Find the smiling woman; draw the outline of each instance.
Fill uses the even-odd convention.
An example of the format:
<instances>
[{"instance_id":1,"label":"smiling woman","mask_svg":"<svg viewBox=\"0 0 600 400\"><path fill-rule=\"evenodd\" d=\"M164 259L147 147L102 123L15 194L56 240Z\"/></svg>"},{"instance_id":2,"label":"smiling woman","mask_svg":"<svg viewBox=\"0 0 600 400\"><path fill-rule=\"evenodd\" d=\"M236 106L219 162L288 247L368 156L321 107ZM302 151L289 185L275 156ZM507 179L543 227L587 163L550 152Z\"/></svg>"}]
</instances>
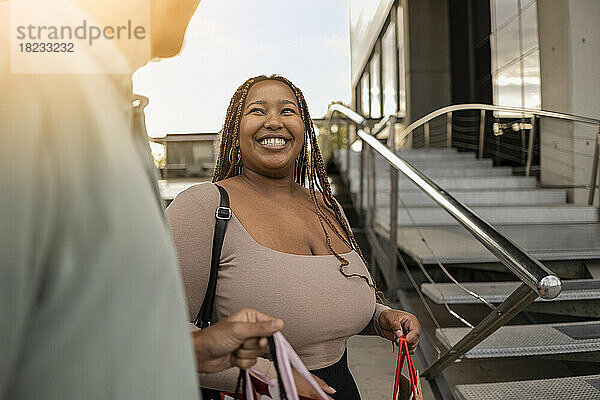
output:
<instances>
[{"instance_id":1,"label":"smiling woman","mask_svg":"<svg viewBox=\"0 0 600 400\"><path fill-rule=\"evenodd\" d=\"M248 80L235 91L227 110L213 182L197 185L181 193L166 210L178 252L190 310L190 320L194 319L204 299L209 275L214 228L215 210L219 205L219 192L217 185L228 193L232 213L222 247L214 306L215 320L223 319L241 307L252 307L283 319L285 323L284 334L325 391L336 399L355 400L361 397L347 365L346 340L353 335L370 331L394 341L396 331L402 328L416 348L420 329L415 317L401 311L391 310L376 301L377 292L342 208L332 195L307 105L301 91L285 78L277 76L259 76ZM207 374L201 378L201 385L221 390L233 390L238 373L232 370L216 374ZM257 367L267 377L275 377L276 372L270 360L260 358ZM308 397L317 397L310 386L297 376L298 393Z\"/></svg>"},{"instance_id":2,"label":"smiling woman","mask_svg":"<svg viewBox=\"0 0 600 400\"><path fill-rule=\"evenodd\" d=\"M247 105L243 108L239 136L239 150L242 155L242 164L249 170L272 176L285 176L293 165L303 148L304 142L304 125L299 113L299 108L292 90L286 85L274 80L265 80L255 84L248 92Z\"/></svg>"},{"instance_id":3,"label":"smiling woman","mask_svg":"<svg viewBox=\"0 0 600 400\"><path fill-rule=\"evenodd\" d=\"M348 262L332 248L332 235L334 244L342 251L355 250L362 255L339 205L333 198L316 138L312 121L302 92L288 80L279 76L259 76L249 79L237 89L229 105L225 122L213 182L226 180L223 185L227 190L230 182L241 182L267 188L275 183L306 201L312 199L312 219L316 216L324 234L325 240L314 238L309 249L298 247L296 254L316 254L314 249L319 249L320 253L336 255L341 263L340 270L344 274L343 268ZM291 247L289 243L281 243L282 249ZM369 278L364 274L362 278L369 282ZM304 187L308 183L308 192Z\"/></svg>"}]
</instances>

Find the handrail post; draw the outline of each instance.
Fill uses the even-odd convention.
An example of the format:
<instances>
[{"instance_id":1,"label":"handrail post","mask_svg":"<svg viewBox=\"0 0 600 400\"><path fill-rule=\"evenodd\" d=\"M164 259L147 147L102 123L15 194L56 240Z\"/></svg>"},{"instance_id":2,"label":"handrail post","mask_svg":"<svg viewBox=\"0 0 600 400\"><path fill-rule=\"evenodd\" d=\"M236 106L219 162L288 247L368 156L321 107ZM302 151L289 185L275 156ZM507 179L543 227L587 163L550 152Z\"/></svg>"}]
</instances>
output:
<instances>
[{"instance_id":1,"label":"handrail post","mask_svg":"<svg viewBox=\"0 0 600 400\"><path fill-rule=\"evenodd\" d=\"M346 131L346 164L346 172L345 170L346 179L348 187L349 189L350 170L351 172L350 163L351 141L350 127L354 125L347 122L345 123Z\"/></svg>"},{"instance_id":2,"label":"handrail post","mask_svg":"<svg viewBox=\"0 0 600 400\"><path fill-rule=\"evenodd\" d=\"M451 111L447 113L447 114L446 135L447 133L447 147L452 147L452 111Z\"/></svg>"},{"instance_id":3,"label":"handrail post","mask_svg":"<svg viewBox=\"0 0 600 400\"><path fill-rule=\"evenodd\" d=\"M388 274L390 281L387 285L391 287L397 282L396 278L396 261L397 241L398 233L397 228L398 224L397 220L398 208L398 170L389 163L390 173L390 220L389 225L390 229L389 236L390 255L389 260L390 262ZM395 133L396 117L390 118L390 139L388 142L390 150L395 153Z\"/></svg>"},{"instance_id":4,"label":"handrail post","mask_svg":"<svg viewBox=\"0 0 600 400\"><path fill-rule=\"evenodd\" d=\"M426 148L429 148L430 146L430 127L429 122L426 122L424 125L424 139L425 143L424 144Z\"/></svg>"},{"instance_id":5,"label":"handrail post","mask_svg":"<svg viewBox=\"0 0 600 400\"><path fill-rule=\"evenodd\" d=\"M365 192L366 200L366 204L364 210L365 214L366 230L370 229L371 221L370 222L371 214L371 172L370 168L371 166L370 161L372 153L372 149L367 146L365 150L365 164L366 188ZM363 141L363 147L365 144Z\"/></svg>"},{"instance_id":6,"label":"handrail post","mask_svg":"<svg viewBox=\"0 0 600 400\"><path fill-rule=\"evenodd\" d=\"M536 120L536 116L534 115L533 114L531 121L531 126L529 136L527 156L526 167L525 172L525 176L530 176L533 156L534 143L536 124L535 125Z\"/></svg>"},{"instance_id":7,"label":"handrail post","mask_svg":"<svg viewBox=\"0 0 600 400\"><path fill-rule=\"evenodd\" d=\"M588 205L593 205L596 187L596 183L599 163L600 151L600 124L598 124L598 128L596 138L596 144L595 148L593 161L592 174L590 184L590 190L588 200Z\"/></svg>"},{"instance_id":8,"label":"handrail post","mask_svg":"<svg viewBox=\"0 0 600 400\"><path fill-rule=\"evenodd\" d=\"M478 154L479 160L483 158L484 151L485 129L485 124L486 110L482 109L480 113L480 117L479 136L479 156Z\"/></svg>"},{"instance_id":9,"label":"handrail post","mask_svg":"<svg viewBox=\"0 0 600 400\"><path fill-rule=\"evenodd\" d=\"M365 174L364 176L365 162L365 154L366 148L364 141L361 140L360 161L359 180L359 209L361 214L363 214L365 204L364 197L364 180Z\"/></svg>"},{"instance_id":10,"label":"handrail post","mask_svg":"<svg viewBox=\"0 0 600 400\"><path fill-rule=\"evenodd\" d=\"M339 150L341 150L342 146L342 139L341 134L342 136L342 131L340 121L338 121L336 125L338 126L337 133L337 147L338 153L339 155Z\"/></svg>"},{"instance_id":11,"label":"handrail post","mask_svg":"<svg viewBox=\"0 0 600 400\"><path fill-rule=\"evenodd\" d=\"M502 303L494 310L490 313L466 335L456 344L442 354L440 358L427 368L422 375L428 379L432 378L439 374L444 368L467 352L488 337L530 304L538 297L537 293L524 283L523 283Z\"/></svg>"},{"instance_id":12,"label":"handrail post","mask_svg":"<svg viewBox=\"0 0 600 400\"><path fill-rule=\"evenodd\" d=\"M371 195L370 202L370 210L369 208L370 216L370 224L369 228L374 230L374 224L376 213L376 209L377 205L376 198L377 183L376 178L376 152L371 147L369 150L369 164L371 181L370 194Z\"/></svg>"}]
</instances>

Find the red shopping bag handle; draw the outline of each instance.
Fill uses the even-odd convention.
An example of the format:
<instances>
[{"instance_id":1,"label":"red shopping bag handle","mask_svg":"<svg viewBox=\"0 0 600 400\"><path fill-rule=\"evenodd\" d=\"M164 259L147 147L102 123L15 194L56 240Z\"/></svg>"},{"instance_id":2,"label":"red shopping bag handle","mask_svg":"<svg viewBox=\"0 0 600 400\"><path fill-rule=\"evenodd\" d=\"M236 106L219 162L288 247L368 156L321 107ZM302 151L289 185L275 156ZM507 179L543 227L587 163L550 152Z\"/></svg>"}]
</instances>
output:
<instances>
[{"instance_id":1,"label":"red shopping bag handle","mask_svg":"<svg viewBox=\"0 0 600 400\"><path fill-rule=\"evenodd\" d=\"M408 345L407 340L405 335L401 335L399 339L399 348L396 370L394 387L393 400L397 400L398 396L398 392L402 375L402 371L405 359L407 362L411 386L411 390L413 394L413 398L416 399L418 394L417 379L417 374L412 360L409 353Z\"/></svg>"}]
</instances>

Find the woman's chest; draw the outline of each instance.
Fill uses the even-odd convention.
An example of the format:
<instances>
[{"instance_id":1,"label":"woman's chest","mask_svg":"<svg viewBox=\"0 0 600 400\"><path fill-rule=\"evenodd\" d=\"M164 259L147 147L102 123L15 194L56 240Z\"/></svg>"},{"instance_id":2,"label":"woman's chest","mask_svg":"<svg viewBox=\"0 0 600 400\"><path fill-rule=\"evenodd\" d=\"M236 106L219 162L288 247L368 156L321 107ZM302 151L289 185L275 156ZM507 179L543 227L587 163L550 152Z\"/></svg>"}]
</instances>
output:
<instances>
[{"instance_id":1,"label":"woman's chest","mask_svg":"<svg viewBox=\"0 0 600 400\"><path fill-rule=\"evenodd\" d=\"M324 213L320 218L314 209L306 207L286 207L282 205L275 206L271 204L258 207L234 210L236 218L253 240L263 246L280 252L298 255L332 255L327 245L326 235L328 236L333 250L339 253L344 253L349 251L347 235L339 222L328 213Z\"/></svg>"},{"instance_id":2,"label":"woman's chest","mask_svg":"<svg viewBox=\"0 0 600 400\"><path fill-rule=\"evenodd\" d=\"M258 248L254 255L250 252L226 255L222 260L219 274L216 300L218 317L222 318L244 307L251 307L284 320L285 324L284 333L295 346L301 347L307 344L323 342L337 338L349 337L361 331L370 321L374 311L375 298L373 289L360 277L346 277L339 270L340 262L333 256L294 256L265 252ZM343 269L348 274L355 273L368 277L368 272L356 252L344 255L351 263Z\"/></svg>"}]
</instances>

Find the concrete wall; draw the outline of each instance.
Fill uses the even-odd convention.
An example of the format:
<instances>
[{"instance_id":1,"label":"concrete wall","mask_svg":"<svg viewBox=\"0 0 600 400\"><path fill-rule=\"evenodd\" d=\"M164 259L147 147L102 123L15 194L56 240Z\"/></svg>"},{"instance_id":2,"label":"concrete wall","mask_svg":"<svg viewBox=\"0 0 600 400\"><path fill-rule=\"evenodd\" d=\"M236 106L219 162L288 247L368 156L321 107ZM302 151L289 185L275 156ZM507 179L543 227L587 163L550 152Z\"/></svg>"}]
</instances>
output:
<instances>
[{"instance_id":1,"label":"concrete wall","mask_svg":"<svg viewBox=\"0 0 600 400\"><path fill-rule=\"evenodd\" d=\"M451 80L450 39L447 0L407 0L408 14L408 37L407 82L408 86L407 107L407 121L413 121L433 111L451 103Z\"/></svg>"},{"instance_id":2,"label":"concrete wall","mask_svg":"<svg viewBox=\"0 0 600 400\"><path fill-rule=\"evenodd\" d=\"M570 113L600 119L600 0L538 0L538 15L541 79L541 93L542 109ZM574 185L589 184L590 178L597 127L545 119L541 120L541 183L551 185ZM569 200L582 205L587 200L588 192L583 189L574 189L569 192Z\"/></svg>"}]
</instances>

